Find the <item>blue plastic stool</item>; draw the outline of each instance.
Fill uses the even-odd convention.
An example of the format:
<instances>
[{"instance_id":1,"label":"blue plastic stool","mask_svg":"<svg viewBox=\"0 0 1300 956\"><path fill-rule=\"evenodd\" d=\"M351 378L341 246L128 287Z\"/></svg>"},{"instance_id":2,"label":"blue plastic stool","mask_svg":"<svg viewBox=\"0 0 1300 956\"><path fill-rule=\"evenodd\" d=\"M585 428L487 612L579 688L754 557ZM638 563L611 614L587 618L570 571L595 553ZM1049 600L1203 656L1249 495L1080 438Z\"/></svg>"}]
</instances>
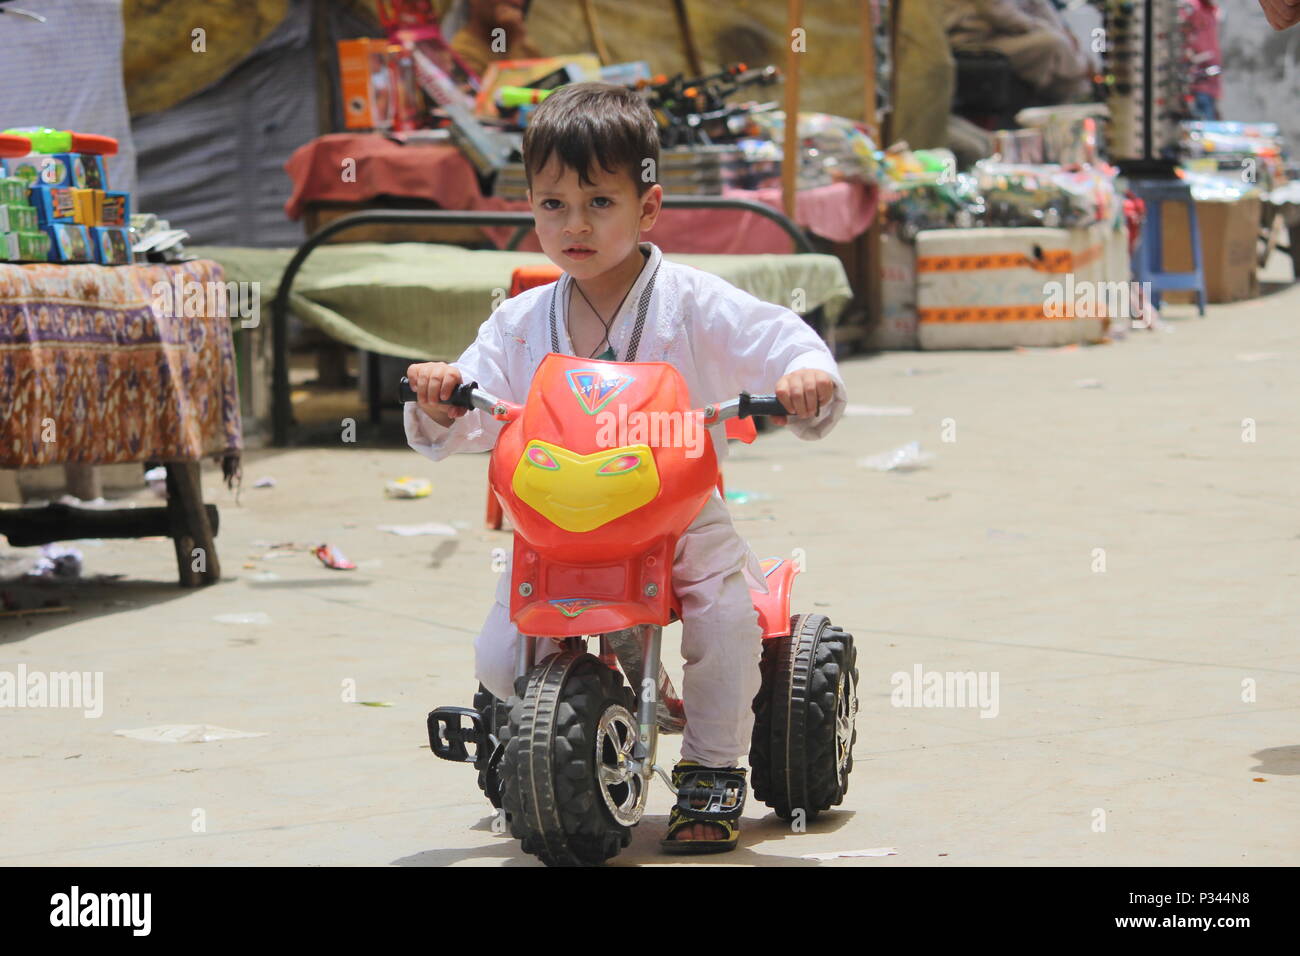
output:
<instances>
[{"instance_id":1,"label":"blue plastic stool","mask_svg":"<svg viewBox=\"0 0 1300 956\"><path fill-rule=\"evenodd\" d=\"M1177 180L1135 180L1130 182L1130 190L1146 203L1146 212L1138 246L1133 257L1132 266L1135 282L1150 283L1152 304L1159 309L1163 291L1182 290L1195 291L1200 317L1205 315L1206 293L1199 228L1195 206L1189 185ZM1187 209L1193 265L1191 272L1166 272L1164 266L1163 203L1180 203Z\"/></svg>"}]
</instances>

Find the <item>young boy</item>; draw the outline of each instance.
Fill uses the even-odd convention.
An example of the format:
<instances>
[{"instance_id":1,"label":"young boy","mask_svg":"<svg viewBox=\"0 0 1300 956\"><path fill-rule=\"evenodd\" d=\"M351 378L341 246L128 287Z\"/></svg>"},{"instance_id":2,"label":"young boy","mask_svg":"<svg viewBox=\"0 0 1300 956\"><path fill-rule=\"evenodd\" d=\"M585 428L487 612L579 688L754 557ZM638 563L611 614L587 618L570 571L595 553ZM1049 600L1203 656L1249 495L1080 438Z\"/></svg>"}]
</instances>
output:
<instances>
[{"instance_id":1,"label":"young boy","mask_svg":"<svg viewBox=\"0 0 1300 956\"><path fill-rule=\"evenodd\" d=\"M555 283L529 290L503 303L480 328L476 342L453 364L419 362L406 371L419 400L404 407L409 446L436 461L452 453L492 449L501 425L485 414L442 404L461 382L473 381L501 399L524 402L535 369L549 351L614 361L658 361L671 364L683 375L696 408L742 392L775 393L793 414L792 431L803 440L823 437L840 417L847 399L834 359L820 338L793 311L760 301L717 277L664 260L658 248L639 237L656 223L664 193L654 179L660 151L656 123L645 101L629 89L598 82L566 86L548 97L533 114L522 144L529 196L542 249L566 273ZM678 542L671 579L682 606L686 731L674 779L702 768L735 771L749 748L753 722L751 703L759 688L760 631L748 587L766 590L756 557L735 531L721 497L716 492ZM517 632L508 615L510 571L506 571L475 647L477 679L501 700L512 696ZM695 822L672 811L666 849L718 850L735 847L739 821ZM711 435L720 462L726 455L726 437L715 427Z\"/></svg>"}]
</instances>

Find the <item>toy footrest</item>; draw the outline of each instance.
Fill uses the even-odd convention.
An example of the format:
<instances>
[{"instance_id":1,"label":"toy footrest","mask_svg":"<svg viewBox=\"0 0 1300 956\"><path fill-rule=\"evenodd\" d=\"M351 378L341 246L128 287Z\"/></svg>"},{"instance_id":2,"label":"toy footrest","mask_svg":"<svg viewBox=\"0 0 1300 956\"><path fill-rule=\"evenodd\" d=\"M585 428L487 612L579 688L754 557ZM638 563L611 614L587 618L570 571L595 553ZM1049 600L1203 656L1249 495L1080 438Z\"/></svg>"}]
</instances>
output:
<instances>
[{"instance_id":1,"label":"toy footrest","mask_svg":"<svg viewBox=\"0 0 1300 956\"><path fill-rule=\"evenodd\" d=\"M449 761L471 763L480 769L484 768L494 748L480 713L473 708L459 707L440 707L430 712L427 719L427 725L430 747L435 756ZM474 744L474 753L469 753L468 744ZM462 721L468 721L467 727Z\"/></svg>"}]
</instances>

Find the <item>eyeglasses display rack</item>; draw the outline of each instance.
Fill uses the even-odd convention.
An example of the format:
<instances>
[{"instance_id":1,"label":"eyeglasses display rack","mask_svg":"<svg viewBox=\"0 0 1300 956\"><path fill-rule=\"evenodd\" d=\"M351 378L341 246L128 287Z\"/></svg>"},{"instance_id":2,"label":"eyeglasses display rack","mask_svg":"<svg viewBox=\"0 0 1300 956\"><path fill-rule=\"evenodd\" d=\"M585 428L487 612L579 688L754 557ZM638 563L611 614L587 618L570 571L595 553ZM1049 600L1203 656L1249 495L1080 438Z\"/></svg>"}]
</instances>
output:
<instances>
[{"instance_id":1,"label":"eyeglasses display rack","mask_svg":"<svg viewBox=\"0 0 1300 956\"><path fill-rule=\"evenodd\" d=\"M1166 178L1174 176L1182 120L1191 118L1187 108L1189 78L1187 56L1178 10L1178 0L1097 0L1102 12L1105 35L1103 55L1103 78L1110 112L1109 152L1113 162L1129 177Z\"/></svg>"}]
</instances>

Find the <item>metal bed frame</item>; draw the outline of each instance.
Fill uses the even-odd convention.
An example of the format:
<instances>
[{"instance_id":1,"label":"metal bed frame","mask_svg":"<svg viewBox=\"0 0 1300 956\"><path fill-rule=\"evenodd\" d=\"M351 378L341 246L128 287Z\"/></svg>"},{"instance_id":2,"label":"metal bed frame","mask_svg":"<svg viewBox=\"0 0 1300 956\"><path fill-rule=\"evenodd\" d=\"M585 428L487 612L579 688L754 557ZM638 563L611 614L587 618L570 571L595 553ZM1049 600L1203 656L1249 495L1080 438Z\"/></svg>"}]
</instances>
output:
<instances>
[{"instance_id":1,"label":"metal bed frame","mask_svg":"<svg viewBox=\"0 0 1300 956\"><path fill-rule=\"evenodd\" d=\"M512 252L534 227L533 215L527 212L495 212L439 210L398 210L364 211L343 216L322 227L302 243L282 274L272 308L273 341L272 396L273 447L289 446L292 417L288 371L288 333L289 301L294 279L311 253L333 235L364 225L386 224L498 227L515 226L515 231L505 248ZM663 207L673 209L733 209L749 211L773 221L789 235L798 254L808 254L816 251L808 237L794 222L777 210L752 200L707 196L664 197ZM377 420L381 406L381 389L378 377L380 353L368 353L368 393L371 421ZM812 315L820 321L820 307Z\"/></svg>"}]
</instances>

